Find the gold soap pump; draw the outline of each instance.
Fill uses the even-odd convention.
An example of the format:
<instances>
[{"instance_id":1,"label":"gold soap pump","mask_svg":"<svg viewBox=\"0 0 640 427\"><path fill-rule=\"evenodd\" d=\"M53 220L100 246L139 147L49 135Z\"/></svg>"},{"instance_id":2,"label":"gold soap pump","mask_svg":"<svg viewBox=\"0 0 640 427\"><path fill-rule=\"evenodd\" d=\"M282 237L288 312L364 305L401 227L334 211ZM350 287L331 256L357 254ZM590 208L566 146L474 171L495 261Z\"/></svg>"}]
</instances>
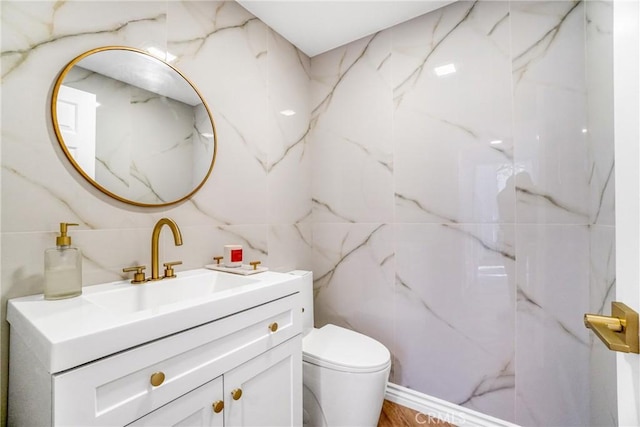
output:
<instances>
[{"instance_id":1,"label":"gold soap pump","mask_svg":"<svg viewBox=\"0 0 640 427\"><path fill-rule=\"evenodd\" d=\"M71 237L67 235L68 227L79 225L74 223L60 223L60 235L56 237L56 247L46 249L44 259L45 263L44 268L44 299L51 300L70 298L82 294L82 256L81 252L78 248L71 246Z\"/></svg>"}]
</instances>

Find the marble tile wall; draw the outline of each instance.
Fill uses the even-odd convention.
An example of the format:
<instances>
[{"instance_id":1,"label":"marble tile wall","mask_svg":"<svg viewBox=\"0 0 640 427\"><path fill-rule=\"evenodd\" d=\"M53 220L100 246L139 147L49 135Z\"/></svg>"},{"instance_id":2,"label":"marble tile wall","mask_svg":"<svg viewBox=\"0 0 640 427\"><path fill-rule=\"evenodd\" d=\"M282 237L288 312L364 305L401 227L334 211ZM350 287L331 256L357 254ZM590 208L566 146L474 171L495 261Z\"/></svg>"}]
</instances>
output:
<instances>
[{"instance_id":1,"label":"marble tile wall","mask_svg":"<svg viewBox=\"0 0 640 427\"><path fill-rule=\"evenodd\" d=\"M185 263L178 269L201 267L222 251L223 243L243 243L248 257L277 270L311 269L309 110L309 58L236 3L228 1L159 1L2 1L2 109L1 182L2 186L1 255L1 386L2 419L6 408L8 325L3 317L7 298L43 292L43 250L53 245L59 221L77 222L81 225L72 232L73 241L84 251L83 279L86 285L123 278L122 267L149 263L151 230L158 219L165 216L175 219L182 231L184 246L174 247L167 234L160 250L165 260L180 259ZM125 45L143 49L153 46L178 56L174 64L199 88L211 110L218 130L218 157L210 179L193 199L169 208L139 208L111 200L93 188L68 164L53 134L49 112L50 94L58 74L69 61L86 50L107 45ZM278 113L288 108L297 112L288 118Z\"/></svg>"},{"instance_id":2,"label":"marble tile wall","mask_svg":"<svg viewBox=\"0 0 640 427\"><path fill-rule=\"evenodd\" d=\"M513 2L511 7L512 33L515 155L514 162L518 171L516 178L517 263L516 340L516 420L523 425L589 425L589 333L582 323L582 314L588 310L589 292L589 255L590 161L586 135L587 123L587 104L584 31L585 15L583 2Z\"/></svg>"},{"instance_id":3,"label":"marble tile wall","mask_svg":"<svg viewBox=\"0 0 640 427\"><path fill-rule=\"evenodd\" d=\"M590 217L592 225L590 229L590 277L589 312L610 315L611 302L615 300L616 288L615 261L615 209L614 196L615 184L614 180L613 141L613 52L611 48L613 44L613 0L587 1L586 6L586 45L588 144L591 153L592 171L590 178L591 192ZM595 426L617 426L617 397L616 382L610 380L616 376L616 356L603 345L594 335L590 334L589 340L590 346L590 401L591 407L589 424Z\"/></svg>"},{"instance_id":4,"label":"marble tile wall","mask_svg":"<svg viewBox=\"0 0 640 427\"><path fill-rule=\"evenodd\" d=\"M462 1L310 59L233 1L157 1L37 2L2 1L2 14L1 279L2 311L8 298L42 292L42 251L52 244L58 221L80 222L73 241L83 249L85 284L122 278L121 267L148 262L151 227L163 216L173 217L183 230L183 248L163 241L162 257L184 260L184 269L202 266L228 242L244 243L248 255L277 270L314 269L317 323L337 323L373 336L388 346L393 355L392 382L522 425L585 425L608 418L612 399L595 415L590 409L590 384L604 380L599 369L610 364L581 324L582 313L606 308L615 283L611 118L606 59L610 1ZM77 54L97 46L118 44L166 49L179 58L175 65L197 85L212 110L219 138L218 161L208 182L193 199L169 208L143 209L112 201L89 185L66 163L49 123L48 101L57 73ZM8 325L2 320L0 380L5 403ZM287 108L298 112L293 117L278 114Z\"/></svg>"},{"instance_id":5,"label":"marble tile wall","mask_svg":"<svg viewBox=\"0 0 640 427\"><path fill-rule=\"evenodd\" d=\"M337 323L370 334L386 344L393 353L392 382L522 425L588 425L603 414L590 415L590 384L601 382L615 390L598 372L612 360L601 353L582 323L583 312L602 309L615 281L612 162L610 38L610 2L589 2L573 1L462 1L311 59L313 240L317 323Z\"/></svg>"}]
</instances>

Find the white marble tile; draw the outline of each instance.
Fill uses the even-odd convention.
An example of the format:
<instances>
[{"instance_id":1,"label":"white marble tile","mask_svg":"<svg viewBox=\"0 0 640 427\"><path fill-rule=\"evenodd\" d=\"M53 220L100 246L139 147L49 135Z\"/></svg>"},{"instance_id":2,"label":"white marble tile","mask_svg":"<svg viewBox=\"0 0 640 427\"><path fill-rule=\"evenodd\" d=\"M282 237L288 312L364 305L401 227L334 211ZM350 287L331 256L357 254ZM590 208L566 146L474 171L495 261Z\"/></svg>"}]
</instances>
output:
<instances>
[{"instance_id":1,"label":"white marble tile","mask_svg":"<svg viewBox=\"0 0 640 427\"><path fill-rule=\"evenodd\" d=\"M315 320L317 327L329 323L349 328L373 337L385 345L394 354L394 327L397 317L394 310L394 281L393 232L391 226L382 224L313 223L313 255Z\"/></svg>"},{"instance_id":2,"label":"white marble tile","mask_svg":"<svg viewBox=\"0 0 640 427\"><path fill-rule=\"evenodd\" d=\"M182 260L184 264L175 269L178 271L199 268L209 264L214 264L213 256L223 256L223 246L230 244L238 244L243 246L243 262L260 261L266 265L267 253L267 226L263 224L246 225L203 226L199 225L181 227L183 246L174 246L171 234L166 230L162 237L161 255L166 261L177 260Z\"/></svg>"},{"instance_id":3,"label":"white marble tile","mask_svg":"<svg viewBox=\"0 0 640 427\"><path fill-rule=\"evenodd\" d=\"M278 128L291 141L295 133L308 127L308 111L299 115L293 125L281 123L280 127L269 125L269 86L266 62L268 28L234 2L69 2L56 7L53 2L2 2L3 104L10 98L12 108L3 108L2 152L3 243L6 232L53 234L60 220L81 223L76 242L85 254L85 285L122 278L121 268L133 264L149 264L151 228L163 216L174 218L182 230L185 242L180 248L174 246L168 233L162 237L161 255L164 260L179 259L185 263L176 270L199 267L209 262L225 243L239 242L245 245L247 257L266 260L269 253L267 216L268 198L267 168L269 159L282 154L282 146L273 145ZM58 72L77 54L102 45L127 45L140 48L169 46L169 51L178 55L177 67L196 84L212 109L218 126L219 155L211 178L194 198L174 206L149 210L117 202L90 186L66 161L51 129L47 97ZM281 267L299 267L283 262L293 254L310 269L308 258L303 252L291 254L286 249L293 243L299 250L311 241L299 242L296 227L287 224L308 215L311 208L309 179L292 179L308 167L308 155L302 163L282 164L271 185L280 212L271 219L282 223L282 229L273 234L274 249L271 253ZM292 68L282 64L282 73L273 76L273 88L285 100L293 99L299 104L309 95L301 89L308 70L303 58L296 58L304 63ZM39 271L41 266L42 245L33 248L35 257L3 257L4 271L19 272L30 266ZM274 61L289 59L295 50L282 39L274 47ZM29 286L18 286L6 279L2 290L16 290L15 296L42 291ZM301 154L292 149L287 161ZM114 249L114 241L123 248Z\"/></svg>"},{"instance_id":4,"label":"white marble tile","mask_svg":"<svg viewBox=\"0 0 640 427\"><path fill-rule=\"evenodd\" d=\"M310 220L312 207L311 202L311 169L312 161L311 154L309 88L310 80L309 74L310 66L309 58L276 33L269 29L268 38L268 107L270 128L267 136L269 144L268 176L267 180L269 197L268 204L268 219L270 223L287 224Z\"/></svg>"},{"instance_id":5,"label":"white marble tile","mask_svg":"<svg viewBox=\"0 0 640 427\"><path fill-rule=\"evenodd\" d=\"M605 426L618 426L617 408L616 353L609 350L594 333L589 333L590 347L589 372L590 408L590 425L606 427ZM590 228L590 293L589 312L597 314L611 315L611 302L615 300L616 277L615 272L615 227L597 225Z\"/></svg>"},{"instance_id":6,"label":"white marble tile","mask_svg":"<svg viewBox=\"0 0 640 427\"><path fill-rule=\"evenodd\" d=\"M312 59L311 63L313 71L311 89L313 145L312 185L314 222L387 222L393 219L393 167L392 102L388 63L391 44L391 33L387 31L365 38Z\"/></svg>"},{"instance_id":7,"label":"white marble tile","mask_svg":"<svg viewBox=\"0 0 640 427\"><path fill-rule=\"evenodd\" d=\"M2 146L3 184L3 231L40 231L49 229L49 222L70 221L81 222L94 229L99 225L112 226L118 223L136 222L119 202L114 202L92 187L70 166L59 147L52 129L49 108L50 91L57 76L65 64L83 51L100 46L119 44L143 46L146 40L163 38L166 10L161 2L135 3L125 11L117 2L67 3L57 9L52 2L2 2L2 37L3 103L11 99L11 108L3 108ZM82 19L83 16L99 16L100 19ZM48 210L32 209L44 205Z\"/></svg>"},{"instance_id":8,"label":"white marble tile","mask_svg":"<svg viewBox=\"0 0 640 427\"><path fill-rule=\"evenodd\" d=\"M242 224L244 225L236 225L220 227L220 240L225 244L239 244L243 246L243 259L249 261L262 261L267 259L268 255L268 226L260 224L256 225Z\"/></svg>"},{"instance_id":9,"label":"white marble tile","mask_svg":"<svg viewBox=\"0 0 640 427\"><path fill-rule=\"evenodd\" d=\"M518 282L517 305L516 360L516 423L523 425L589 425L589 334L583 323L583 314L589 310L589 230L587 226L569 225L518 225L516 234L517 248L517 278Z\"/></svg>"},{"instance_id":10,"label":"white marble tile","mask_svg":"<svg viewBox=\"0 0 640 427\"><path fill-rule=\"evenodd\" d=\"M273 271L286 272L294 270L307 270L312 271L313 267L312 228L311 224L301 223L296 224L286 225L273 224L269 226L268 235L268 242L269 254L264 264Z\"/></svg>"},{"instance_id":11,"label":"white marble tile","mask_svg":"<svg viewBox=\"0 0 640 427\"><path fill-rule=\"evenodd\" d=\"M582 312L608 306L613 282L613 213L612 146L608 136L608 58L607 2L461 2L309 60L234 1L36 2L2 1L2 298L42 292L42 250L51 245L59 221L80 222L73 239L83 251L85 285L122 278L121 267L138 263L149 264L151 231L158 218L173 217L182 229L184 245L176 248L167 229L162 234L161 259L184 261L177 271L203 266L228 243L244 244L246 256L280 272L295 268L314 269L317 321L350 327L382 341L394 354L392 381L522 425L585 425L611 422L612 399L589 413L590 385L598 385L611 362L581 324ZM197 85L212 111L218 134L218 160L209 180L195 197L176 206L146 210L113 201L89 185L67 164L51 130L47 98L57 74L74 56L93 47L116 44L166 48L178 57L175 65ZM453 63L457 73L437 78L432 68ZM574 224L565 226L526 226L527 222ZM297 111L295 116L280 115L285 108ZM2 352L6 353L6 330L2 331Z\"/></svg>"},{"instance_id":12,"label":"white marble tile","mask_svg":"<svg viewBox=\"0 0 640 427\"><path fill-rule=\"evenodd\" d=\"M202 93L212 113L215 122L218 143L216 162L208 183L194 198L200 210L217 221L228 224L265 223L267 219L267 175L269 152L269 141L264 137L270 127L267 111L268 83L265 63L267 48L267 26L255 18L234 2L213 2L209 4L193 2L169 2L170 22L177 22L175 31L168 29L168 45L171 52L180 58L176 64L196 85ZM181 31L186 25L192 27L187 31Z\"/></svg>"},{"instance_id":13,"label":"white marble tile","mask_svg":"<svg viewBox=\"0 0 640 427\"><path fill-rule=\"evenodd\" d=\"M587 126L584 45L584 2L540 2L524 1L511 3L513 73L514 136L517 203L516 210L519 222L587 224L589 219L590 194L589 183L590 166L586 132Z\"/></svg>"},{"instance_id":14,"label":"white marble tile","mask_svg":"<svg viewBox=\"0 0 640 427\"><path fill-rule=\"evenodd\" d=\"M69 234L72 238L72 244L81 250L83 258L83 287L129 277L120 270L126 267L136 265L146 265L150 272L150 248L151 232L143 229L91 230L81 227L69 228ZM58 224L53 224L49 232L27 233L5 233L2 238L3 252L3 279L2 296L5 298L42 293L44 281L44 250L55 246L55 238L59 233ZM113 242L117 242L117 248L113 248Z\"/></svg>"},{"instance_id":15,"label":"white marble tile","mask_svg":"<svg viewBox=\"0 0 640 427\"><path fill-rule=\"evenodd\" d=\"M615 299L616 277L615 231L615 227L595 225L589 228L590 248L590 262L589 281L590 285L589 296L589 308L590 312L595 313L610 314L610 302Z\"/></svg>"},{"instance_id":16,"label":"white marble tile","mask_svg":"<svg viewBox=\"0 0 640 427\"><path fill-rule=\"evenodd\" d=\"M511 100L509 47L509 5L505 2L460 2L393 28L393 80L394 92L395 194L398 222L513 222L513 206L498 203L500 193L514 191L510 178L513 172L511 122ZM448 67L454 72L438 75Z\"/></svg>"},{"instance_id":17,"label":"white marble tile","mask_svg":"<svg viewBox=\"0 0 640 427\"><path fill-rule=\"evenodd\" d=\"M43 292L44 286L44 249L55 246L55 233L3 233L2 240L3 265L2 272L2 300L15 297Z\"/></svg>"},{"instance_id":18,"label":"white marble tile","mask_svg":"<svg viewBox=\"0 0 640 427\"><path fill-rule=\"evenodd\" d=\"M513 420L515 390L514 341L515 316L514 307L515 290L514 281L515 268L512 225L475 225L404 224L396 226L396 251L397 273L395 311L402 314L396 322L396 364L393 381L404 386L507 420Z\"/></svg>"},{"instance_id":19,"label":"white marble tile","mask_svg":"<svg viewBox=\"0 0 640 427\"><path fill-rule=\"evenodd\" d=\"M602 1L587 1L586 6L586 58L588 103L587 107L588 117L588 137L592 166L590 178L591 190L590 219L592 223L607 225L615 224L614 190L615 186L614 162L613 93L613 0L608 0Z\"/></svg>"}]
</instances>

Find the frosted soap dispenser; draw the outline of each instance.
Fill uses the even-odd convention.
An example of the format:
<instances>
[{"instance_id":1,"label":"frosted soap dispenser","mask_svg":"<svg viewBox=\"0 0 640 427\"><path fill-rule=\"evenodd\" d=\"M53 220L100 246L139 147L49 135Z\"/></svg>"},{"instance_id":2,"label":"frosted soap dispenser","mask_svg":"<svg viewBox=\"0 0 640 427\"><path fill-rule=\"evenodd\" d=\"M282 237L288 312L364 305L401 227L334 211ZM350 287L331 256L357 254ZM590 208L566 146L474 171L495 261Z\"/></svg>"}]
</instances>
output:
<instances>
[{"instance_id":1,"label":"frosted soap dispenser","mask_svg":"<svg viewBox=\"0 0 640 427\"><path fill-rule=\"evenodd\" d=\"M80 295L82 292L82 258L81 251L77 248L71 246L71 237L67 235L67 226L76 226L79 224L65 223L60 223L60 234L56 239L56 247L47 249L45 251L44 280L45 278L44 291L44 298L47 300L52 300L68 298Z\"/></svg>"}]
</instances>

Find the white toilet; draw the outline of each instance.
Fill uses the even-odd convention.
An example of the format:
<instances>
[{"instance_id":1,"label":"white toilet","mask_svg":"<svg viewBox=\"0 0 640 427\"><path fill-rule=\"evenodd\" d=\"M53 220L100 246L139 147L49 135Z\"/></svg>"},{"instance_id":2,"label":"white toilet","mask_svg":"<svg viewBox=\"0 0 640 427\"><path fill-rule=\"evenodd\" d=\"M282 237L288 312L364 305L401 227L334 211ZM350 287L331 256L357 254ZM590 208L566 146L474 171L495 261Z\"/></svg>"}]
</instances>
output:
<instances>
[{"instance_id":1,"label":"white toilet","mask_svg":"<svg viewBox=\"0 0 640 427\"><path fill-rule=\"evenodd\" d=\"M295 271L290 273L303 277L303 286L300 291L303 299L303 426L316 427L360 427L377 426L384 397L391 365L390 354L387 348L376 340L356 332L330 324L318 329L313 328L313 277L310 271Z\"/></svg>"}]
</instances>

